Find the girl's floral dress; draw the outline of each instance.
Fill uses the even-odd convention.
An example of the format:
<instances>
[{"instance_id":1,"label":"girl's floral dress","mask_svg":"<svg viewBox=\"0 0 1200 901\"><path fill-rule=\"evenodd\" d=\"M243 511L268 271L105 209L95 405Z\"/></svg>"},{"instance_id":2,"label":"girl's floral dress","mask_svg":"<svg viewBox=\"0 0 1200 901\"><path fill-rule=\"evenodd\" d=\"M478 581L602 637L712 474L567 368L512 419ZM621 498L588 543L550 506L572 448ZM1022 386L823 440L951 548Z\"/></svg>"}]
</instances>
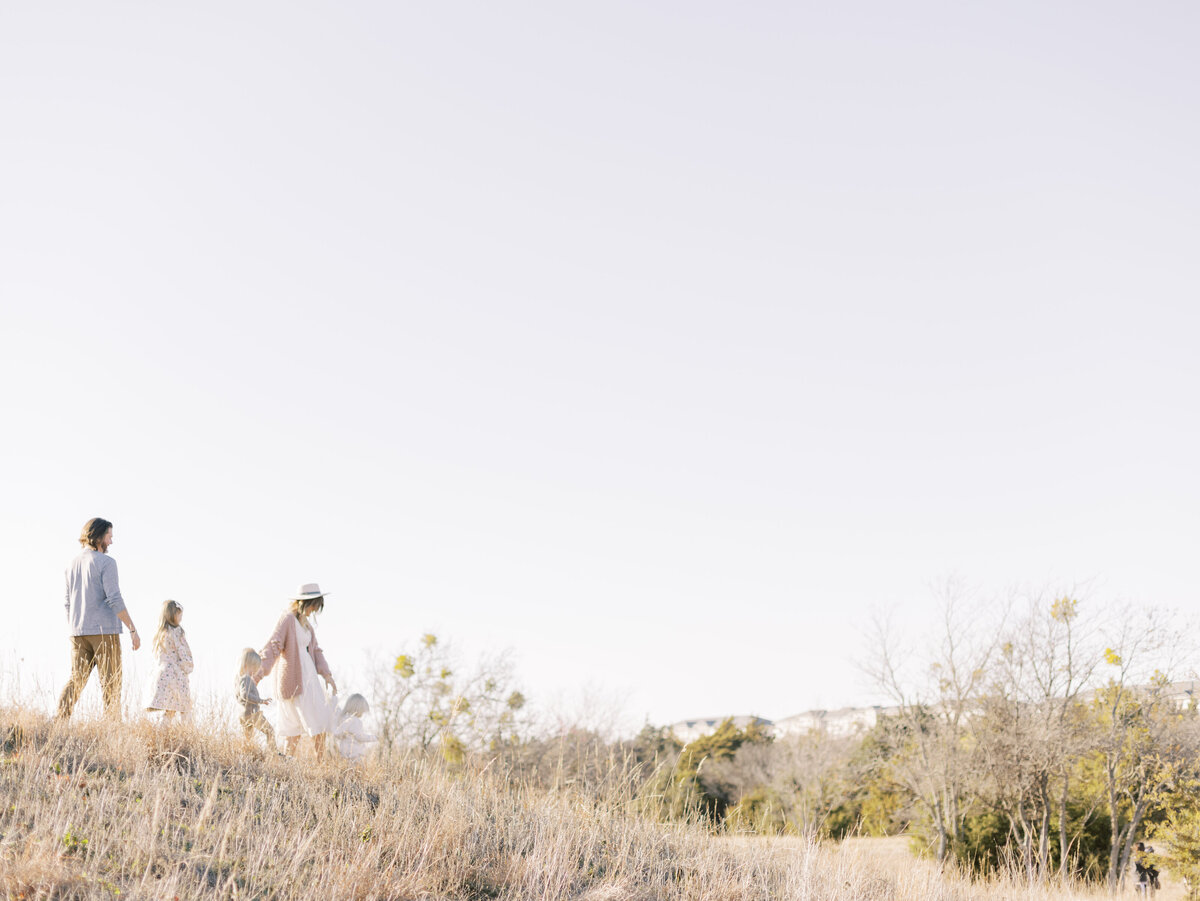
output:
<instances>
[{"instance_id":1,"label":"girl's floral dress","mask_svg":"<svg viewBox=\"0 0 1200 901\"><path fill-rule=\"evenodd\" d=\"M192 655L182 627L170 627L163 637L162 650L155 649L156 669L149 687L146 705L147 710L175 711L184 714L190 714L192 707L188 677L194 668Z\"/></svg>"}]
</instances>

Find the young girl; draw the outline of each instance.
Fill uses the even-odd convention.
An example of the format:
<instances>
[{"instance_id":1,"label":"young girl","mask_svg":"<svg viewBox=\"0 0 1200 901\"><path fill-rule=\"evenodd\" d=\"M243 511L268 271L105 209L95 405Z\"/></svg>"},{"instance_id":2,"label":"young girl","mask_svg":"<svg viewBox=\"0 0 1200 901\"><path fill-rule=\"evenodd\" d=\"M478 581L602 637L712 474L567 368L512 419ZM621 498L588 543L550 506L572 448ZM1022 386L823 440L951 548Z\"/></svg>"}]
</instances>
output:
<instances>
[{"instance_id":1,"label":"young girl","mask_svg":"<svg viewBox=\"0 0 1200 901\"><path fill-rule=\"evenodd\" d=\"M159 625L153 640L153 647L156 670L150 685L146 711L163 711L163 719L172 719L177 713L189 718L192 708L188 678L194 667L191 653L184 631L180 625L183 609L175 600L168 600L163 603Z\"/></svg>"},{"instance_id":2,"label":"young girl","mask_svg":"<svg viewBox=\"0 0 1200 901\"><path fill-rule=\"evenodd\" d=\"M262 699L259 694L253 677L261 666L261 656L252 648L246 647L242 652L237 683L237 701L242 707L242 714L239 721L248 740L255 729L262 732L266 737L269 749L275 747L274 730L260 709L262 705L271 703L271 699Z\"/></svg>"},{"instance_id":3,"label":"young girl","mask_svg":"<svg viewBox=\"0 0 1200 901\"><path fill-rule=\"evenodd\" d=\"M362 718L369 710L369 705L363 695L355 693L348 697L339 715L339 723L335 734L338 750L344 758L356 762L365 758L377 743L376 737L366 732Z\"/></svg>"}]
</instances>

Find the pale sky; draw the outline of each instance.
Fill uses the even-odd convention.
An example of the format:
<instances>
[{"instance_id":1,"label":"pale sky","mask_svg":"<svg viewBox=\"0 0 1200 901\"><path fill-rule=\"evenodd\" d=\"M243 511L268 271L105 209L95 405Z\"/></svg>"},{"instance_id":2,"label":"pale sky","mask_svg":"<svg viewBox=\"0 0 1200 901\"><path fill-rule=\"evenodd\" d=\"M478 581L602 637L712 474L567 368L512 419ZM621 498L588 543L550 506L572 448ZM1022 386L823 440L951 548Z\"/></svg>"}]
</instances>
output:
<instances>
[{"instance_id":1,"label":"pale sky","mask_svg":"<svg viewBox=\"0 0 1200 901\"><path fill-rule=\"evenodd\" d=\"M150 632L162 599L179 599L197 663L196 692L226 689L238 648L263 644L289 592L311 580L333 592L318 631L344 691L360 689L365 654L393 654L431 630L472 654L509 648L534 703L589 689L621 698L633 723L726 713L787 714L873 700L852 662L870 611L887 608L912 625L931 615L930 584L953 573L996 595L1015 585L1089 584L1097 604L1125 599L1195 610L1200 516L1197 415L1200 258L1200 8L1191 3L605 3L8 4L0 9L0 564L10 609L0 639L1 678L47 698L68 671L61 578L88 517L113 519L123 591L141 631ZM134 691L151 667L146 648L125 660Z\"/></svg>"}]
</instances>

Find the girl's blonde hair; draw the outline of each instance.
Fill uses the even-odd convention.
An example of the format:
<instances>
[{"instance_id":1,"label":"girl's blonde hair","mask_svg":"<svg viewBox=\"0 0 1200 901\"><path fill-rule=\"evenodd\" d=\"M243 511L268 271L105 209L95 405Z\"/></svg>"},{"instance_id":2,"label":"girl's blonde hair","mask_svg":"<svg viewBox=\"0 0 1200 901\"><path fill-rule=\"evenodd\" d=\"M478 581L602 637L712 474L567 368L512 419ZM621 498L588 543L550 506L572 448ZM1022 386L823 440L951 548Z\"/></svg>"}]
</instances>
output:
<instances>
[{"instance_id":1,"label":"girl's blonde hair","mask_svg":"<svg viewBox=\"0 0 1200 901\"><path fill-rule=\"evenodd\" d=\"M355 693L349 696L346 700L343 707L342 712L344 716L362 716L369 712L369 704L363 695Z\"/></svg>"},{"instance_id":2,"label":"girl's blonde hair","mask_svg":"<svg viewBox=\"0 0 1200 901\"><path fill-rule=\"evenodd\" d=\"M320 613L323 609L323 596L304 600L293 600L290 606L290 610L305 628L310 628L309 616Z\"/></svg>"},{"instance_id":3,"label":"girl's blonde hair","mask_svg":"<svg viewBox=\"0 0 1200 901\"><path fill-rule=\"evenodd\" d=\"M245 647L241 652L239 668L239 675L249 674L253 675L261 665L261 657L255 649L250 647Z\"/></svg>"},{"instance_id":4,"label":"girl's blonde hair","mask_svg":"<svg viewBox=\"0 0 1200 901\"><path fill-rule=\"evenodd\" d=\"M165 638L169 629L181 628L175 625L174 620L177 613L182 613L183 607L174 600L165 600L162 605L159 625L155 633L153 641L153 648L158 653L162 652Z\"/></svg>"}]
</instances>

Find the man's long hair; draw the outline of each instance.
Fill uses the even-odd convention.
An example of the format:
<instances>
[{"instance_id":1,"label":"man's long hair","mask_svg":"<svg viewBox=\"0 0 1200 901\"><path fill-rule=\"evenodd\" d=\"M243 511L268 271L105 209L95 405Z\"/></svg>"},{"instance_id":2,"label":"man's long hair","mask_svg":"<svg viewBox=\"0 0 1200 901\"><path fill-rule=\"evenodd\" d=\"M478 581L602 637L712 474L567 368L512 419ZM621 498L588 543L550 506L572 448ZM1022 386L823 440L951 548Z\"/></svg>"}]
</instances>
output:
<instances>
[{"instance_id":1,"label":"man's long hair","mask_svg":"<svg viewBox=\"0 0 1200 901\"><path fill-rule=\"evenodd\" d=\"M79 540L81 545L99 550L98 544L101 540L113 526L111 522L98 516L87 521L83 526Z\"/></svg>"}]
</instances>

